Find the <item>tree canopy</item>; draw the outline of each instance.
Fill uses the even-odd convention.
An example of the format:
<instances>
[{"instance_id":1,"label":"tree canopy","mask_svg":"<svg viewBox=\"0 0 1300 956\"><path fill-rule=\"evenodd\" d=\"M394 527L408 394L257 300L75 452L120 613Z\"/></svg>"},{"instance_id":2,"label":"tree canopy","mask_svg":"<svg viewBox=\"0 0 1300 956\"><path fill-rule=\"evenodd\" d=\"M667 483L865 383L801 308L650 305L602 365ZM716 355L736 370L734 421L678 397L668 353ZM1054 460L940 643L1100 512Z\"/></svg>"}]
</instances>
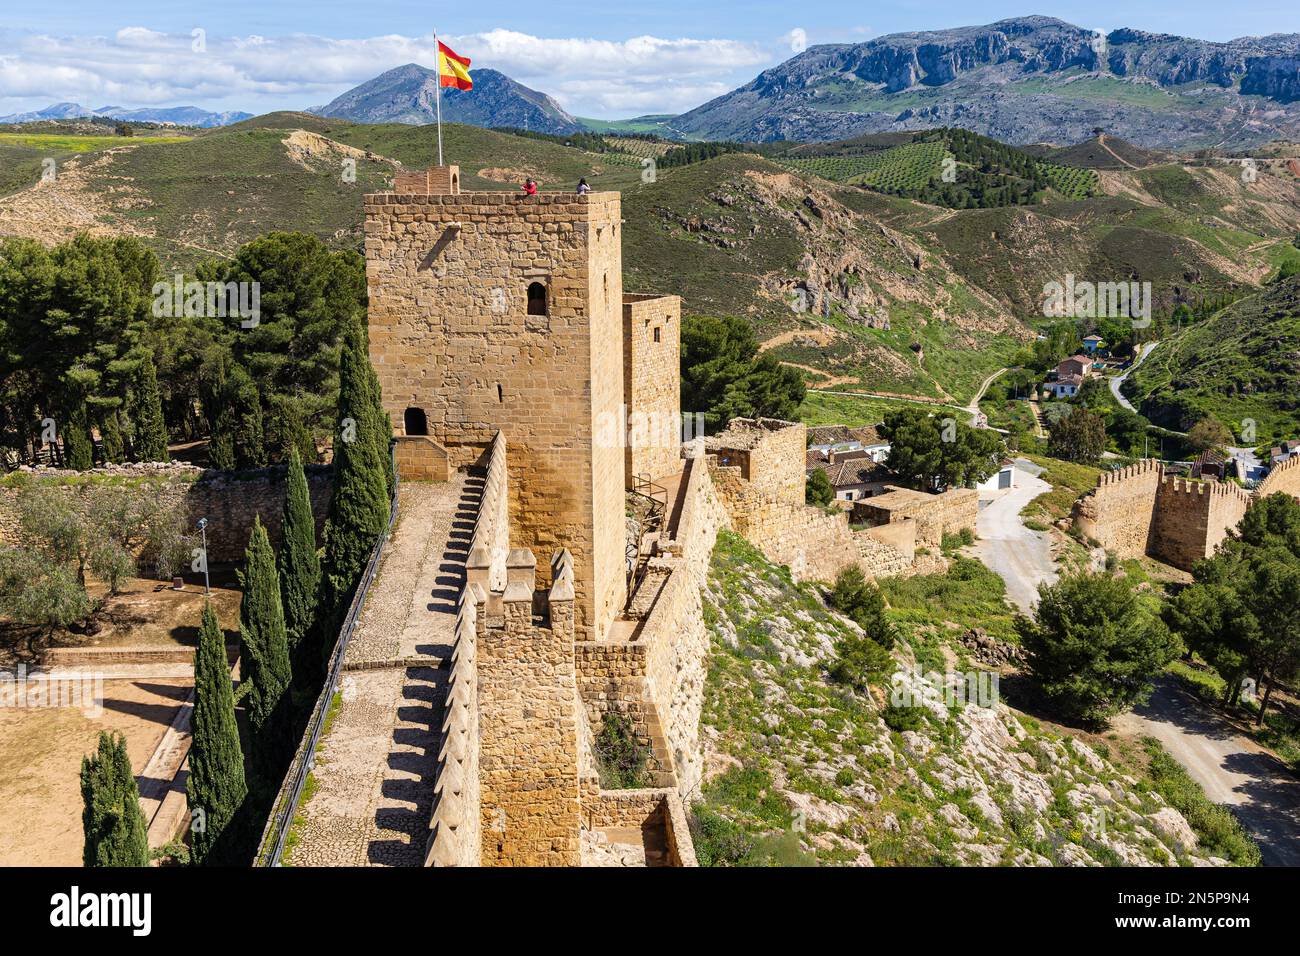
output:
<instances>
[{"instance_id":1,"label":"tree canopy","mask_svg":"<svg viewBox=\"0 0 1300 956\"><path fill-rule=\"evenodd\" d=\"M1053 708L1067 718L1093 725L1104 724L1109 717L1143 700L1150 691L1154 677L1181 651L1179 641L1163 623L1153 603L1134 591L1129 579L1085 572L1063 577L1055 584L1041 586L1032 621L1023 617L1017 621L1030 673Z\"/></svg>"},{"instance_id":2,"label":"tree canopy","mask_svg":"<svg viewBox=\"0 0 1300 956\"><path fill-rule=\"evenodd\" d=\"M802 379L795 370L783 365L770 355L760 355L752 327L741 318L689 317L683 321L681 336L681 406L684 413L704 413L707 430L712 432L724 427L734 417L795 419L806 392Z\"/></svg>"},{"instance_id":3,"label":"tree canopy","mask_svg":"<svg viewBox=\"0 0 1300 956\"><path fill-rule=\"evenodd\" d=\"M919 407L893 410L886 415L881 432L892 444L886 465L898 474L902 483L921 490L936 491L978 483L996 472L1006 447L997 432L985 429L975 429L953 418L934 415Z\"/></svg>"},{"instance_id":4,"label":"tree canopy","mask_svg":"<svg viewBox=\"0 0 1300 956\"><path fill-rule=\"evenodd\" d=\"M1250 509L1212 558L1199 562L1193 570L1194 583L1175 596L1166 609L1168 623L1225 681L1228 703L1239 700L1244 678L1252 678L1264 691L1257 720L1262 723L1272 692L1278 683L1292 680L1300 669L1300 635L1294 623L1300 618L1300 502L1286 493L1267 496Z\"/></svg>"}]
</instances>

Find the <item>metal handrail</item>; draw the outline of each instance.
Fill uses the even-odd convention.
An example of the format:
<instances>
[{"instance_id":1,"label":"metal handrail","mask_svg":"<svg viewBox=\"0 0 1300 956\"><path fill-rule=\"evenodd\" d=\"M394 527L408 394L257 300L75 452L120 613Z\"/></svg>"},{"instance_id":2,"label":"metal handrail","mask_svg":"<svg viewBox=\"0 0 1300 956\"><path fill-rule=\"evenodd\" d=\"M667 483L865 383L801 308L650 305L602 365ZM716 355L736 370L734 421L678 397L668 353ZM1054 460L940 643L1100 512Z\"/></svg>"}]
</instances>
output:
<instances>
[{"instance_id":1,"label":"metal handrail","mask_svg":"<svg viewBox=\"0 0 1300 956\"><path fill-rule=\"evenodd\" d=\"M333 696L337 689L344 656L377 570L380 557L396 521L400 480L396 462L396 446L390 444L390 458L394 476L394 489L391 501L389 522L372 549L364 574L355 592L330 660L328 677L316 701L308 726L270 814L253 863L255 867L279 866L288 834L308 775L314 766L316 751ZM291 793L286 793L285 786L292 778L293 784Z\"/></svg>"}]
</instances>

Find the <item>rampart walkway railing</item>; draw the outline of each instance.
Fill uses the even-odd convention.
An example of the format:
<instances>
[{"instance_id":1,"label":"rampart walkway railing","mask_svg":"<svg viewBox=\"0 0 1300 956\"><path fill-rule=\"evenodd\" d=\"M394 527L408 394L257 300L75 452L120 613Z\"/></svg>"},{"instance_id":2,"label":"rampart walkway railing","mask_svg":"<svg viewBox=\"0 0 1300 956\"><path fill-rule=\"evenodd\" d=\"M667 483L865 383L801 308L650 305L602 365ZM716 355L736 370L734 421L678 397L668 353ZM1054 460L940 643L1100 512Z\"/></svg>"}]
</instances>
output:
<instances>
[{"instance_id":1,"label":"rampart walkway railing","mask_svg":"<svg viewBox=\"0 0 1300 956\"><path fill-rule=\"evenodd\" d=\"M372 549L365 571L355 593L329 661L327 678L316 701L302 740L270 812L253 864L257 867L279 866L290 829L309 774L314 765L316 750L334 694L337 690L344 657L377 571L381 555L396 522L400 476L397 472L395 449L389 447L395 479L389 522Z\"/></svg>"}]
</instances>

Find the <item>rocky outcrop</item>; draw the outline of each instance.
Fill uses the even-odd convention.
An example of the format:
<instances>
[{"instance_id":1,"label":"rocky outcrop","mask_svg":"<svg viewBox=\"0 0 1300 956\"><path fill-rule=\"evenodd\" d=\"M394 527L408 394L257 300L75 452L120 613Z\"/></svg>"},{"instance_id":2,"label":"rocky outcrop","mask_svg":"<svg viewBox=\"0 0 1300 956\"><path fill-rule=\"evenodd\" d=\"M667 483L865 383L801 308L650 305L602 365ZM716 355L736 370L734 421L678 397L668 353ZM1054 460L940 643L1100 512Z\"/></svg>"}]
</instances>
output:
<instances>
[{"instance_id":1,"label":"rocky outcrop","mask_svg":"<svg viewBox=\"0 0 1300 956\"><path fill-rule=\"evenodd\" d=\"M894 653L897 670L883 688L860 696L833 682L828 673L837 641L862 632L826 607L817 588L795 584L734 536L722 535L716 549L705 603L714 641L703 721L708 768L702 790L707 810L725 815L757 841L779 839L782 812L790 821L784 840L797 840L799 852L825 863L982 866L1223 865L1225 861L1202 850L1188 821L1150 788L1112 763L1107 753L1075 736L1053 732L1000 701L989 677L979 678L991 693L945 701L945 688L969 687L971 675L923 674L905 640ZM761 800L762 817L753 816L727 799L741 783ZM961 643L1010 659L1006 646L974 630ZM885 706L899 700L911 708L909 725L899 731Z\"/></svg>"},{"instance_id":2,"label":"rocky outcrop","mask_svg":"<svg viewBox=\"0 0 1300 956\"><path fill-rule=\"evenodd\" d=\"M1290 103L1300 99L1300 55L1258 57L1247 61L1245 74L1241 81L1241 93L1246 94L1257 94L1284 103Z\"/></svg>"}]
</instances>

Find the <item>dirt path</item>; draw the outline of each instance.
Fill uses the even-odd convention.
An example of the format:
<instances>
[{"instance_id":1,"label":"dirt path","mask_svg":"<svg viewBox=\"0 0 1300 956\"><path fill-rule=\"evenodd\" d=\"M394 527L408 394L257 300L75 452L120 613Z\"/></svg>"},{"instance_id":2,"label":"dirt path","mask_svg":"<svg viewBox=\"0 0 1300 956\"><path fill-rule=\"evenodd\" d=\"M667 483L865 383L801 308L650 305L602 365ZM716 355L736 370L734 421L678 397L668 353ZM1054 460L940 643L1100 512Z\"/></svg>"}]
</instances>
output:
<instances>
[{"instance_id":1,"label":"dirt path","mask_svg":"<svg viewBox=\"0 0 1300 956\"><path fill-rule=\"evenodd\" d=\"M828 388L810 388L808 391L854 398L871 398L884 399L947 408L960 409L968 412L966 408L949 404L937 398L910 395L888 392L854 391L835 390Z\"/></svg>"},{"instance_id":2,"label":"dirt path","mask_svg":"<svg viewBox=\"0 0 1300 956\"><path fill-rule=\"evenodd\" d=\"M1056 581L1057 576L1048 533L1030 530L1024 524L1019 511L1031 500L1052 488L1048 482L1025 471L1017 463L1016 474L1017 486L989 503L979 513L977 519L977 541L970 552L1005 580L1008 598L1023 611L1029 612L1037 600L1037 588L1040 583Z\"/></svg>"},{"instance_id":3,"label":"dirt path","mask_svg":"<svg viewBox=\"0 0 1300 956\"><path fill-rule=\"evenodd\" d=\"M1201 787L1212 802L1230 806L1259 843L1265 866L1300 866L1300 781L1271 753L1240 734L1202 702L1177 685L1175 680L1167 678L1159 682L1148 703L1115 720L1120 728L1155 737Z\"/></svg>"},{"instance_id":4,"label":"dirt path","mask_svg":"<svg viewBox=\"0 0 1300 956\"><path fill-rule=\"evenodd\" d=\"M1130 169L1139 169L1139 167L1121 157L1108 146L1105 141L1105 134L1099 134L1098 139L1098 144L1108 153L1119 162Z\"/></svg>"},{"instance_id":5,"label":"dirt path","mask_svg":"<svg viewBox=\"0 0 1300 956\"><path fill-rule=\"evenodd\" d=\"M437 740L447 672L443 666L453 643L456 596L460 588L478 493L478 481L460 476L447 483L403 483L400 493L398 522L345 659L339 709L321 746L313 776L318 787L303 811L305 819L289 861L293 865L347 865L422 866L432 803Z\"/></svg>"},{"instance_id":6,"label":"dirt path","mask_svg":"<svg viewBox=\"0 0 1300 956\"><path fill-rule=\"evenodd\" d=\"M997 378L1011 369L1003 368L994 372L984 379L975 395L965 408L970 414L973 422L978 421L979 411L979 403L991 383Z\"/></svg>"},{"instance_id":7,"label":"dirt path","mask_svg":"<svg viewBox=\"0 0 1300 956\"><path fill-rule=\"evenodd\" d=\"M804 371L825 380L819 383L819 388L833 388L858 382L857 376L836 376L810 366L788 361L782 361L781 364Z\"/></svg>"}]
</instances>

